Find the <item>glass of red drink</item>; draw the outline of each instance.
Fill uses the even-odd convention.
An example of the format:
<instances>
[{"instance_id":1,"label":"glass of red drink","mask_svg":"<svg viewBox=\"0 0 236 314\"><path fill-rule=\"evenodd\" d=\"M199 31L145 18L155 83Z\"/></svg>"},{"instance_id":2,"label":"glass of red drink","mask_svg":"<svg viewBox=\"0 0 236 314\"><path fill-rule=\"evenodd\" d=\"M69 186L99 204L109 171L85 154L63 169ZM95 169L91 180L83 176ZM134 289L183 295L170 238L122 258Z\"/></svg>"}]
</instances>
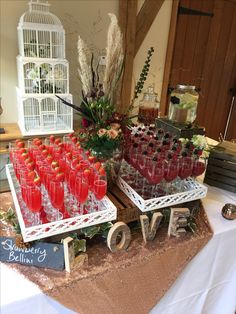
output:
<instances>
[{"instance_id":1,"label":"glass of red drink","mask_svg":"<svg viewBox=\"0 0 236 314\"><path fill-rule=\"evenodd\" d=\"M179 159L179 171L178 175L181 180L180 184L179 185L179 190L182 191L184 187L184 179L185 179L191 176L192 174L193 167L194 161L192 157L181 157L183 158Z\"/></svg>"},{"instance_id":2,"label":"glass of red drink","mask_svg":"<svg viewBox=\"0 0 236 314\"><path fill-rule=\"evenodd\" d=\"M82 173L78 173L75 178L75 196L77 200L78 204L77 203L77 208L74 208L72 215L83 214L86 212L86 208L84 205L86 202L88 198L89 189L89 185L88 180Z\"/></svg>"},{"instance_id":3,"label":"glass of red drink","mask_svg":"<svg viewBox=\"0 0 236 314\"><path fill-rule=\"evenodd\" d=\"M173 185L174 184L170 184L177 178L179 171L179 160L170 159L169 161L165 163L165 167L164 176L166 182L165 187L166 194L172 194L174 191L175 193L175 189Z\"/></svg>"},{"instance_id":4,"label":"glass of red drink","mask_svg":"<svg viewBox=\"0 0 236 314\"><path fill-rule=\"evenodd\" d=\"M97 175L95 178L94 182L94 186L93 191L95 198L100 201L106 194L107 190L107 180L106 176L101 175Z\"/></svg>"},{"instance_id":5,"label":"glass of red drink","mask_svg":"<svg viewBox=\"0 0 236 314\"><path fill-rule=\"evenodd\" d=\"M160 192L160 187L159 183L161 182L164 177L164 161L162 160L156 160L158 161L153 160L152 161L150 164L150 165L147 170L147 177L149 182L152 186L151 193L151 197L156 197L160 194L163 194L163 191L162 193L158 193Z\"/></svg>"},{"instance_id":6,"label":"glass of red drink","mask_svg":"<svg viewBox=\"0 0 236 314\"><path fill-rule=\"evenodd\" d=\"M199 176L204 173L204 172L206 168L205 162L199 161L200 160L195 160L193 164L192 176L195 177Z\"/></svg>"},{"instance_id":7,"label":"glass of red drink","mask_svg":"<svg viewBox=\"0 0 236 314\"><path fill-rule=\"evenodd\" d=\"M34 218L32 222L33 225L37 225L41 223L40 217L40 213L42 209L42 205L41 192L40 187L37 186L33 184L34 185L30 184L32 185L27 185L26 189L27 199L27 205L30 211L34 214Z\"/></svg>"}]
</instances>

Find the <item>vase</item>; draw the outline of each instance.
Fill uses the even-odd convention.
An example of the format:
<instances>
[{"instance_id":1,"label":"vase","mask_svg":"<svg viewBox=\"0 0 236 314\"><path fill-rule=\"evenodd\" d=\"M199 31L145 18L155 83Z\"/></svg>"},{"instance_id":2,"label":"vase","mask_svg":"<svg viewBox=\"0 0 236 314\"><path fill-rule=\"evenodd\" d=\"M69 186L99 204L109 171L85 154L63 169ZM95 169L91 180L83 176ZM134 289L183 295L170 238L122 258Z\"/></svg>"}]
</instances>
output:
<instances>
[{"instance_id":1,"label":"vase","mask_svg":"<svg viewBox=\"0 0 236 314\"><path fill-rule=\"evenodd\" d=\"M92 150L92 154L97 157L97 158L102 164L106 172L107 178L107 182L108 190L112 189L112 187L116 184L119 173L121 167L121 163L123 158L123 151L122 147L116 149L109 153L103 154L102 150L100 151L96 151Z\"/></svg>"}]
</instances>

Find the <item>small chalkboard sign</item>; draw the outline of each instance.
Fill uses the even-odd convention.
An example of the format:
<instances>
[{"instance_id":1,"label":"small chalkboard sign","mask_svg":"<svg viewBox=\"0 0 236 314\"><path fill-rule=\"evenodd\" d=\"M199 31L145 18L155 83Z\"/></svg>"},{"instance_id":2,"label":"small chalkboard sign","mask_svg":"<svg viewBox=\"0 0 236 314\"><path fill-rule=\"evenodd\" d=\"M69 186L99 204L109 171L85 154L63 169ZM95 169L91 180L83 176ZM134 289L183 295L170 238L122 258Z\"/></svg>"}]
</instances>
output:
<instances>
[{"instance_id":1,"label":"small chalkboard sign","mask_svg":"<svg viewBox=\"0 0 236 314\"><path fill-rule=\"evenodd\" d=\"M34 266L54 269L57 270L64 270L65 266L64 259L64 255L63 244L48 243L42 242L38 242L34 243L31 247L27 248L21 248L17 247L15 243L15 239L11 237L0 237L0 261L5 262L14 263L18 263L30 266Z\"/></svg>"}]
</instances>

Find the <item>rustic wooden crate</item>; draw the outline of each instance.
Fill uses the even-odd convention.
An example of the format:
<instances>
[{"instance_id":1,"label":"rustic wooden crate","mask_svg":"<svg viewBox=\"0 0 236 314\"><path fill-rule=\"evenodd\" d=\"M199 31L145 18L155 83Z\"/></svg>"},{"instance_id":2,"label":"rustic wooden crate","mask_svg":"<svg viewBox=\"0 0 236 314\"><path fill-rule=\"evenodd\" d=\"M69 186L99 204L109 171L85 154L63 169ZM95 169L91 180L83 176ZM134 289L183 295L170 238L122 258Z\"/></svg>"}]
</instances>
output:
<instances>
[{"instance_id":1,"label":"rustic wooden crate","mask_svg":"<svg viewBox=\"0 0 236 314\"><path fill-rule=\"evenodd\" d=\"M134 203L116 186L114 186L111 191L109 191L107 195L117 208L117 221L122 221L126 223L127 223L139 220L139 217L142 213Z\"/></svg>"},{"instance_id":2,"label":"rustic wooden crate","mask_svg":"<svg viewBox=\"0 0 236 314\"><path fill-rule=\"evenodd\" d=\"M169 120L166 118L158 118L156 121L156 125L158 128L162 128L165 132L169 132L175 136L179 137L180 138L186 138L190 139L194 136L192 135L204 135L205 133L205 128L197 126L196 124L190 124L173 122Z\"/></svg>"},{"instance_id":3,"label":"rustic wooden crate","mask_svg":"<svg viewBox=\"0 0 236 314\"><path fill-rule=\"evenodd\" d=\"M208 164L205 176L204 182L210 185L218 187L232 192L236 192L236 143L233 143L225 141L215 147L211 152L208 160Z\"/></svg>"},{"instance_id":4,"label":"rustic wooden crate","mask_svg":"<svg viewBox=\"0 0 236 314\"><path fill-rule=\"evenodd\" d=\"M117 221L122 221L126 223L132 222L136 221L140 219L140 215L144 215L139 209L117 186L113 186L112 191L107 192L107 195L117 208ZM202 206L200 200L193 200L195 201L186 202L184 203L171 206L172 207L181 207L181 206L189 208L190 212L191 213ZM170 207L166 207L168 208L163 208L156 210L162 212L169 208L170 211Z\"/></svg>"}]
</instances>

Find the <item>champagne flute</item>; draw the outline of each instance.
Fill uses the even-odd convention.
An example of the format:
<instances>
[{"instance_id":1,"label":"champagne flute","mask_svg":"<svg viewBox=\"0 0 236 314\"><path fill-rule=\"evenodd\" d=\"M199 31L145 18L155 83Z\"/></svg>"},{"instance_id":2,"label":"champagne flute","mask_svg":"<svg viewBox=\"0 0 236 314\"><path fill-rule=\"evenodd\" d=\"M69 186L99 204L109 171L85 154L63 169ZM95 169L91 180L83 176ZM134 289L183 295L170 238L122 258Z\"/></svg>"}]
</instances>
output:
<instances>
[{"instance_id":1,"label":"champagne flute","mask_svg":"<svg viewBox=\"0 0 236 314\"><path fill-rule=\"evenodd\" d=\"M65 211L64 202L64 183L60 181L52 180L50 183L51 198L51 202L54 209L56 209L49 212L50 216L50 218L51 220L53 216L55 221L61 219L61 213L62 215Z\"/></svg>"},{"instance_id":2,"label":"champagne flute","mask_svg":"<svg viewBox=\"0 0 236 314\"><path fill-rule=\"evenodd\" d=\"M106 194L107 190L107 177L104 175L96 175L94 182L93 192L97 200L101 200Z\"/></svg>"},{"instance_id":3,"label":"champagne flute","mask_svg":"<svg viewBox=\"0 0 236 314\"><path fill-rule=\"evenodd\" d=\"M78 207L76 211L75 209L73 212L74 215L81 214L85 214L87 213L87 209L86 209L84 204L85 204L88 198L89 188L88 180L82 173L78 173L76 176L75 181L75 196L77 200L78 204L77 203Z\"/></svg>"},{"instance_id":4,"label":"champagne flute","mask_svg":"<svg viewBox=\"0 0 236 314\"><path fill-rule=\"evenodd\" d=\"M34 185L27 185L26 191L27 197L27 204L30 211L34 214L33 221L32 220L33 225L38 225L41 223L40 214L41 209L42 211L41 194L40 187L37 186L33 184Z\"/></svg>"},{"instance_id":5,"label":"champagne flute","mask_svg":"<svg viewBox=\"0 0 236 314\"><path fill-rule=\"evenodd\" d=\"M163 195L163 191L160 189L160 185L159 184L162 180L164 177L164 160L156 160L158 161L153 160L152 161L149 167L148 168L147 174L149 183L152 185L151 193L151 197L156 197L160 194Z\"/></svg>"},{"instance_id":6,"label":"champagne flute","mask_svg":"<svg viewBox=\"0 0 236 314\"><path fill-rule=\"evenodd\" d=\"M179 160L170 159L165 165L165 172L164 177L166 182L165 186L166 194L172 194L174 191L175 190L173 186L171 186L171 182L175 179L177 178L179 171Z\"/></svg>"},{"instance_id":7,"label":"champagne flute","mask_svg":"<svg viewBox=\"0 0 236 314\"><path fill-rule=\"evenodd\" d=\"M198 160L195 160L193 164L192 176L195 177L199 176L204 173L204 172L206 168L206 167L205 163Z\"/></svg>"},{"instance_id":8,"label":"champagne flute","mask_svg":"<svg viewBox=\"0 0 236 314\"><path fill-rule=\"evenodd\" d=\"M107 178L105 175L101 175L97 174L94 181L93 193L95 198L94 199L92 203L93 209L94 211L102 210L102 203L101 201L106 194L107 190Z\"/></svg>"},{"instance_id":9,"label":"champagne flute","mask_svg":"<svg viewBox=\"0 0 236 314\"><path fill-rule=\"evenodd\" d=\"M179 171L178 175L181 180L181 181L179 185L179 190L182 191L184 187L184 180L190 176L191 176L193 168L193 159L194 158L186 156L188 157L183 157L180 159L179 160Z\"/></svg>"}]
</instances>

